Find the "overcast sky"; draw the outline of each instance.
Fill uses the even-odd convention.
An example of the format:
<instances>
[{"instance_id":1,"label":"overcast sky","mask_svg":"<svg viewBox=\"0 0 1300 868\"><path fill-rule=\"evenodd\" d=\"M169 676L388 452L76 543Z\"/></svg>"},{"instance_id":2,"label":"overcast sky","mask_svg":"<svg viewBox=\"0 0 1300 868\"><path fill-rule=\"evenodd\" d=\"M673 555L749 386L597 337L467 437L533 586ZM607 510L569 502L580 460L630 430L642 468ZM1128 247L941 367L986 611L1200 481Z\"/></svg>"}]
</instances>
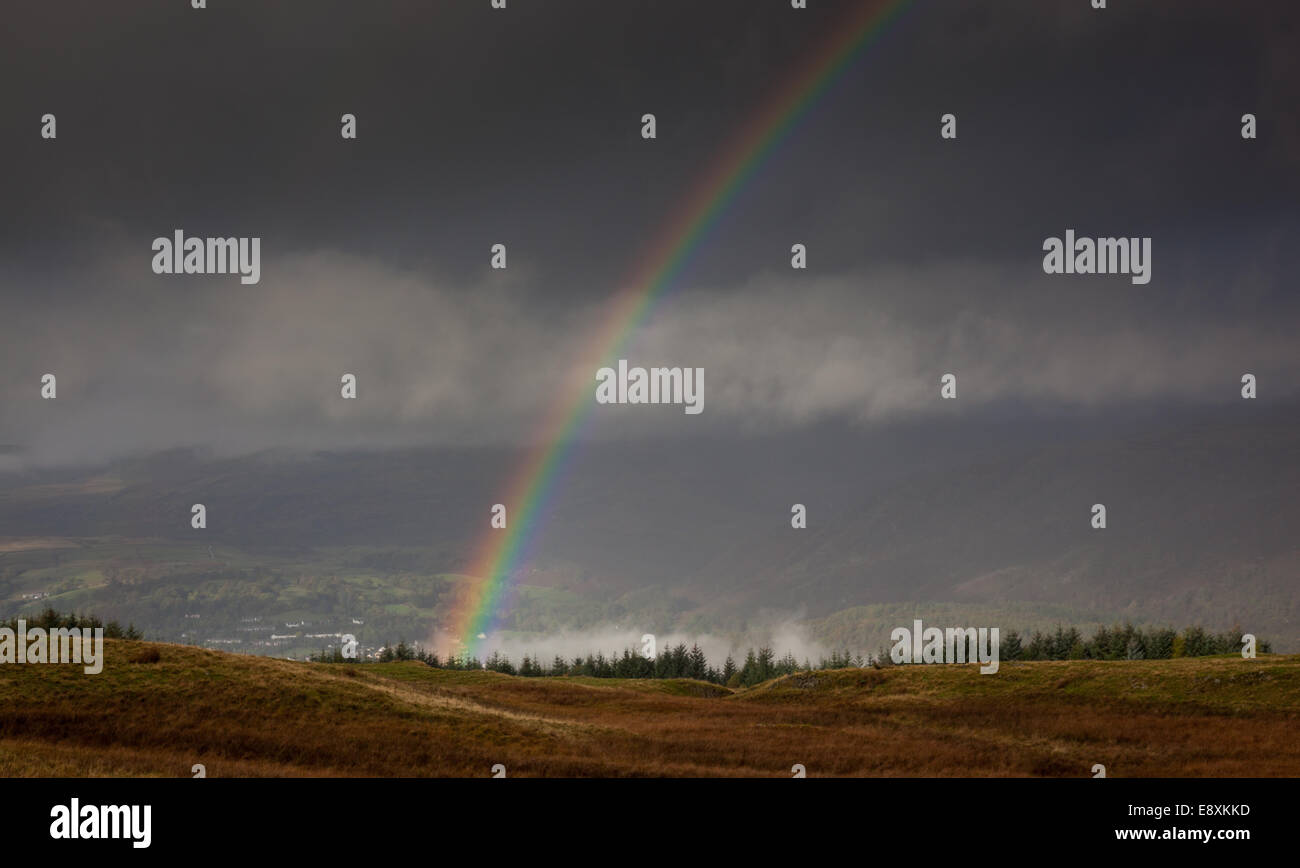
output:
<instances>
[{"instance_id":1,"label":"overcast sky","mask_svg":"<svg viewBox=\"0 0 1300 868\"><path fill-rule=\"evenodd\" d=\"M225 450L525 441L587 350L614 292L734 132L810 61L854 3L814 0L797 12L784 0L513 0L500 12L487 2L234 2L25 2L9 7L0 44L0 154L7 169L0 218L0 438L10 467L94 460L181 444ZM608 408L586 437L781 432L839 419L866 426L937 412L939 374L956 372L961 403L1072 408L1099 414L1135 402L1232 402L1245 371L1259 375L1261 400L1296 396L1300 208L1300 6L1282 2L1171 0L1092 10L1087 0L916 0L867 48L764 164L627 350L634 363L704 367L706 411L697 418L670 407ZM262 281L153 275L151 241L179 229L196 236L261 237ZM1042 241L1065 233L1152 238L1152 281L1043 274ZM359 400L338 397L342 372L359 376ZM489 247L508 245L509 270L490 271ZM808 245L808 271L788 267L792 243ZM58 375L57 401L40 399L40 376ZM339 116L357 115L358 140L340 138ZM939 117L957 115L958 139L941 140ZM1257 114L1259 138L1242 140L1240 117ZM657 114L658 139L640 138L640 117ZM57 140L40 138L43 114L57 115Z\"/></svg>"}]
</instances>

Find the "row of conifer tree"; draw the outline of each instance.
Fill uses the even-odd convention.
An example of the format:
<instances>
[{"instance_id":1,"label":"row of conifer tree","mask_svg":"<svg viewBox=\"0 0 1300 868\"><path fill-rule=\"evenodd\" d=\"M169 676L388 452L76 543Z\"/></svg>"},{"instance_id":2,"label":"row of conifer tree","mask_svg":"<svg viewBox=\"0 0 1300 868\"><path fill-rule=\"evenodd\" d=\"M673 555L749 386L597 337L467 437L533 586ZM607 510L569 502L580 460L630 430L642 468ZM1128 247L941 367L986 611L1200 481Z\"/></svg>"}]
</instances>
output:
<instances>
[{"instance_id":1,"label":"row of conifer tree","mask_svg":"<svg viewBox=\"0 0 1300 868\"><path fill-rule=\"evenodd\" d=\"M482 660L472 656L441 657L436 653L403 641L383 647L375 659L379 662L417 660L436 668L454 670L485 670L527 677L581 676L599 678L688 678L736 687L756 684L771 678L803 671L872 666L878 668L893 665L887 647L874 654L854 654L847 650L833 652L814 661L806 657L801 663L789 651L779 659L771 648L749 649L740 664L730 654L719 668L709 662L700 646L680 643L650 658L629 647L615 656L597 652L569 659L558 655L548 662L535 655L525 654L517 665L497 651ZM1076 628L1057 627L1053 633L1034 632L1025 637L1013 630L1000 637L999 661L1164 659L1238 653L1243 646L1241 630L1215 634L1195 626L1180 631L1164 628L1145 629L1127 625L1099 628L1088 639ZM314 662L361 662L344 658L338 647L311 656ZM1271 653L1269 642L1258 641L1256 653Z\"/></svg>"}]
</instances>

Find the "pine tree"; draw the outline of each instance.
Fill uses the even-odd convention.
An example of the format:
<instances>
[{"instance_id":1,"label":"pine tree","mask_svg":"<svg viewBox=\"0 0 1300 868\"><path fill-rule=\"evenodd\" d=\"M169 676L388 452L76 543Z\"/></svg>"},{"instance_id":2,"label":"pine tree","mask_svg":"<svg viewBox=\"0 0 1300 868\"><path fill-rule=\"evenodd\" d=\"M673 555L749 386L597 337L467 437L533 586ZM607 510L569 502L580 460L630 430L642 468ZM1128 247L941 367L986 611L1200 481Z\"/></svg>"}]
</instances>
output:
<instances>
[{"instance_id":1,"label":"pine tree","mask_svg":"<svg viewBox=\"0 0 1300 868\"><path fill-rule=\"evenodd\" d=\"M758 662L755 654L752 648L747 651L746 658L740 672L740 683L744 686L751 686L761 680L758 676Z\"/></svg>"},{"instance_id":2,"label":"pine tree","mask_svg":"<svg viewBox=\"0 0 1300 868\"><path fill-rule=\"evenodd\" d=\"M671 677L676 678L688 677L689 668L689 653L684 643L680 643L672 649L671 656L671 669L672 673Z\"/></svg>"},{"instance_id":3,"label":"pine tree","mask_svg":"<svg viewBox=\"0 0 1300 868\"><path fill-rule=\"evenodd\" d=\"M704 654L697 644L694 643L689 653L688 670L688 677L695 679L702 680L706 677L707 662Z\"/></svg>"},{"instance_id":4,"label":"pine tree","mask_svg":"<svg viewBox=\"0 0 1300 868\"><path fill-rule=\"evenodd\" d=\"M733 657L729 654L725 660L721 676L722 683L726 684L736 672L736 666Z\"/></svg>"}]
</instances>

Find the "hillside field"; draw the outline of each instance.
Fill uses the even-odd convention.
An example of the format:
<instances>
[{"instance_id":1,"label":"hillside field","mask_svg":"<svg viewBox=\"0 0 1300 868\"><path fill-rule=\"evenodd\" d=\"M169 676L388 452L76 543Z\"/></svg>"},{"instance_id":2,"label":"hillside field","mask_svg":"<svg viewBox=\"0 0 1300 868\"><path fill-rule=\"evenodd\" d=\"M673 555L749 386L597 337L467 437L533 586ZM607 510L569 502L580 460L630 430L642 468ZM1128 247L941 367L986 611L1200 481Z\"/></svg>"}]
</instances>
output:
<instances>
[{"instance_id":1,"label":"hillside field","mask_svg":"<svg viewBox=\"0 0 1300 868\"><path fill-rule=\"evenodd\" d=\"M315 664L225 653L171 644L108 640L103 673L88 677L78 665L0 665L0 776L190 776L193 764L203 763L209 776L490 776L493 765L504 764L510 777L742 776L787 778L797 763L811 776L1090 776L1094 763L1105 764L1108 777L1298 776L1300 767L1300 656L1226 657L1151 661L1003 663L998 675L980 676L975 666L914 666L803 672L735 691L703 682L514 677L490 672L444 671L413 662L382 664Z\"/></svg>"}]
</instances>

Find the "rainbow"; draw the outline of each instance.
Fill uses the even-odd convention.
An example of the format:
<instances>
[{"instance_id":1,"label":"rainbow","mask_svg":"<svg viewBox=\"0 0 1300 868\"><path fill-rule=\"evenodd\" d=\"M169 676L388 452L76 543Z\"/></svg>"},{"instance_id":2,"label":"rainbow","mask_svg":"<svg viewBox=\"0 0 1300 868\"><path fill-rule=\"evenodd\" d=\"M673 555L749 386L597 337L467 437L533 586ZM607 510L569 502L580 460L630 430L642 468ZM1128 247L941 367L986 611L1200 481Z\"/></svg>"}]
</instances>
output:
<instances>
[{"instance_id":1,"label":"rainbow","mask_svg":"<svg viewBox=\"0 0 1300 868\"><path fill-rule=\"evenodd\" d=\"M717 157L610 302L609 311L594 340L576 362L561 394L565 396L543 420L538 434L501 502L507 509L507 528L487 531L466 571L470 585L462 590L441 633L453 640L452 654L471 655L504 606L510 579L541 525L541 513L571 455L578 433L596 405L593 396L594 371L615 361L635 331L678 278L734 200L777 147L860 54L913 0L868 0L853 11L794 77L739 131Z\"/></svg>"}]
</instances>

